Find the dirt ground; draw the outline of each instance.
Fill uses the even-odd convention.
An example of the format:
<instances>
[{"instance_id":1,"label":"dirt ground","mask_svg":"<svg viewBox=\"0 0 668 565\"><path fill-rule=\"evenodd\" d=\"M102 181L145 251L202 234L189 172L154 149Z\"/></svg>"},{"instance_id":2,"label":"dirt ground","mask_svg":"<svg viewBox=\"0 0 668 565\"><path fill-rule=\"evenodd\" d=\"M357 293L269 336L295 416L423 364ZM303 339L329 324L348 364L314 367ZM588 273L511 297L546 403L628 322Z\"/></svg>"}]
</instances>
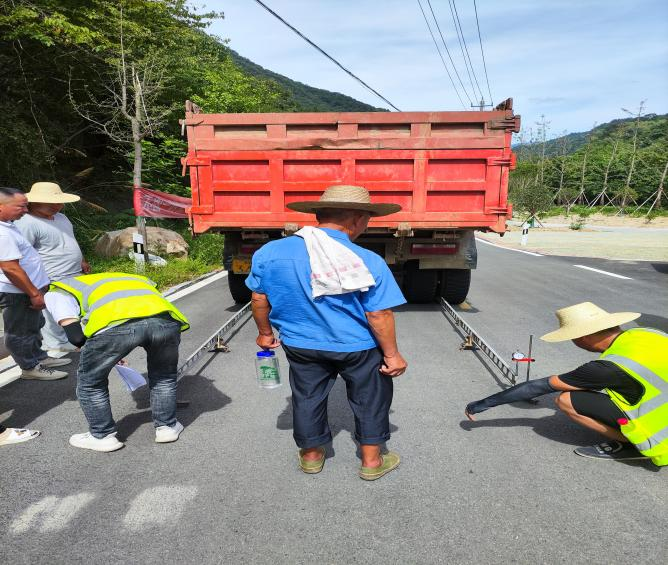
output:
<instances>
[{"instance_id":1,"label":"dirt ground","mask_svg":"<svg viewBox=\"0 0 668 565\"><path fill-rule=\"evenodd\" d=\"M656 218L649 223L642 218L636 218L596 215L586 218L584 227L576 231L567 227L574 221L575 217L550 217L543 222L544 227L530 228L526 246L521 246L522 227L511 225L508 232L502 237L497 234L490 233L478 234L483 239L502 246L551 255L604 258L609 259L653 261L668 261L668 218L664 217Z\"/></svg>"}]
</instances>

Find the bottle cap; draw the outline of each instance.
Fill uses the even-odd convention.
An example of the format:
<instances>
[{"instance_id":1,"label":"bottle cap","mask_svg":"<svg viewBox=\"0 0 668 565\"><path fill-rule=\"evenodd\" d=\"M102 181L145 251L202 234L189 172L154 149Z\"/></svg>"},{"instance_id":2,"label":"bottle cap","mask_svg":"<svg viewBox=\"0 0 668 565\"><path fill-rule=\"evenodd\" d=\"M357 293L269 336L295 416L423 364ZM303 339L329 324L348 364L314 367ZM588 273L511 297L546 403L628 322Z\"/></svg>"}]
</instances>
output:
<instances>
[{"instance_id":1,"label":"bottle cap","mask_svg":"<svg viewBox=\"0 0 668 565\"><path fill-rule=\"evenodd\" d=\"M260 358L273 357L275 356L275 352L273 351L266 351L262 350L264 351L260 351L255 355Z\"/></svg>"},{"instance_id":2,"label":"bottle cap","mask_svg":"<svg viewBox=\"0 0 668 565\"><path fill-rule=\"evenodd\" d=\"M626 418L620 418L616 420L619 425L627 425L629 422L630 421Z\"/></svg>"}]
</instances>

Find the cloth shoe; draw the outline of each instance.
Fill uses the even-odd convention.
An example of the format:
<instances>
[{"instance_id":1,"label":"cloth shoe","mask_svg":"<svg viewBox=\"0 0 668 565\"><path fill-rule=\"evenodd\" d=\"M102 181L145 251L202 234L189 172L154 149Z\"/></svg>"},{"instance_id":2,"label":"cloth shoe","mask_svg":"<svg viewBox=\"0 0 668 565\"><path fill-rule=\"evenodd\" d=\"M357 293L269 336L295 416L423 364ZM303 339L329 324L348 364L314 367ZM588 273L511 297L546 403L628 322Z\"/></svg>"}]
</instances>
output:
<instances>
[{"instance_id":1,"label":"cloth shoe","mask_svg":"<svg viewBox=\"0 0 668 565\"><path fill-rule=\"evenodd\" d=\"M615 440L610 441L590 446L575 448L574 452L578 455L583 457L592 458L612 460L634 460L649 459L644 456L634 447L628 444L625 444Z\"/></svg>"},{"instance_id":2,"label":"cloth shoe","mask_svg":"<svg viewBox=\"0 0 668 565\"><path fill-rule=\"evenodd\" d=\"M53 368L51 367L55 367L64 366L69 364L73 361L70 359L60 358L56 358L48 357L48 358L41 360L40 363L43 366Z\"/></svg>"},{"instance_id":3,"label":"cloth shoe","mask_svg":"<svg viewBox=\"0 0 668 565\"><path fill-rule=\"evenodd\" d=\"M384 454L381 454L381 465L378 467L361 467L359 473L360 478L364 480L371 481L376 480L380 478L398 467L400 463L400 456L396 453L390 451Z\"/></svg>"},{"instance_id":4,"label":"cloth shoe","mask_svg":"<svg viewBox=\"0 0 668 565\"><path fill-rule=\"evenodd\" d=\"M28 441L39 436L40 432L36 430L23 429L17 428L7 428L4 432L0 433L0 446L20 443Z\"/></svg>"},{"instance_id":5,"label":"cloth shoe","mask_svg":"<svg viewBox=\"0 0 668 565\"><path fill-rule=\"evenodd\" d=\"M116 432L109 434L103 438L96 438L89 432L84 433L75 434L70 437L69 442L71 446L102 452L109 452L117 450L123 447L124 443L120 442L116 437Z\"/></svg>"},{"instance_id":6,"label":"cloth shoe","mask_svg":"<svg viewBox=\"0 0 668 565\"><path fill-rule=\"evenodd\" d=\"M319 447L318 450L322 456L316 460L303 460L303 454L304 450L300 449L298 453L300 469L305 473L310 474L316 474L322 471L325 462L325 458L326 452L324 447Z\"/></svg>"},{"instance_id":7,"label":"cloth shoe","mask_svg":"<svg viewBox=\"0 0 668 565\"><path fill-rule=\"evenodd\" d=\"M177 421L173 426L160 426L155 429L155 442L160 443L166 443L173 442L177 441L184 427L181 423Z\"/></svg>"},{"instance_id":8,"label":"cloth shoe","mask_svg":"<svg viewBox=\"0 0 668 565\"><path fill-rule=\"evenodd\" d=\"M56 380L65 378L69 375L63 371L58 371L52 368L45 366L41 363L31 369L27 370L22 370L21 377L22 379L31 380Z\"/></svg>"}]
</instances>

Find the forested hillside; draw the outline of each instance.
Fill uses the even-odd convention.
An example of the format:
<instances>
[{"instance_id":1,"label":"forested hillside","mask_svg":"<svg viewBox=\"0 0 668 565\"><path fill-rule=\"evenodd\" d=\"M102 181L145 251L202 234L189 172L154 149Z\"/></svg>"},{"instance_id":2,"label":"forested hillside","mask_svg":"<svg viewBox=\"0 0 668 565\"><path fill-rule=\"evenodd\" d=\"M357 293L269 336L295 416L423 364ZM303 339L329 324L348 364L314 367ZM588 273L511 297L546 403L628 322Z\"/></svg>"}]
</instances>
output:
<instances>
[{"instance_id":1,"label":"forested hillside","mask_svg":"<svg viewBox=\"0 0 668 565\"><path fill-rule=\"evenodd\" d=\"M133 140L131 118L137 118L144 160L141 182L162 190L186 194L187 190L181 183L178 159L185 153L178 120L183 116L185 99L191 99L208 112L324 111L368 111L374 108L343 95L309 87L266 70L233 52L220 40L205 33L209 22L222 14L199 12L180 0L17 0L0 4L0 78L2 89L0 103L3 125L0 141L0 184L28 188L36 180L54 180L93 203L115 209L128 208L131 197Z\"/></svg>"},{"instance_id":2,"label":"forested hillside","mask_svg":"<svg viewBox=\"0 0 668 565\"><path fill-rule=\"evenodd\" d=\"M290 94L297 110L308 112L347 111L363 112L367 111L386 111L381 108L377 108L340 93L312 87L266 69L243 57L234 51L230 50L231 57L235 64L243 71L249 75L264 79L272 80Z\"/></svg>"},{"instance_id":3,"label":"forested hillside","mask_svg":"<svg viewBox=\"0 0 668 565\"><path fill-rule=\"evenodd\" d=\"M620 119L597 126L588 132L565 135L552 140L546 140L545 126L540 124L535 132L528 135L534 138L533 142L517 144L514 148L518 159L517 169L511 174L511 196L516 208L531 214L545 211L555 204L565 205L569 209L575 204L591 206L613 206L617 208L636 208L642 205L648 210L654 204L654 212L661 204L666 205L666 198L657 201L656 196L662 181L665 177L668 158L668 115L651 115Z\"/></svg>"}]
</instances>

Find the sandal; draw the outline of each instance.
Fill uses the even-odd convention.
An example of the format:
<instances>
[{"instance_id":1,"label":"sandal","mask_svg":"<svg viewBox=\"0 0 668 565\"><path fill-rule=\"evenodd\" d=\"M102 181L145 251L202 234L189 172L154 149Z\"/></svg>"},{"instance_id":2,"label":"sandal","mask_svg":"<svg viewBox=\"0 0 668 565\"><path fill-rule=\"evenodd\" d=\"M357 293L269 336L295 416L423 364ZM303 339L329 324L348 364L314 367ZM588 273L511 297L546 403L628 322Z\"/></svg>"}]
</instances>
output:
<instances>
[{"instance_id":1,"label":"sandal","mask_svg":"<svg viewBox=\"0 0 668 565\"><path fill-rule=\"evenodd\" d=\"M7 428L4 432L0 433L0 446L20 443L28 441L39 436L40 432L36 430L23 429L17 428Z\"/></svg>"}]
</instances>

